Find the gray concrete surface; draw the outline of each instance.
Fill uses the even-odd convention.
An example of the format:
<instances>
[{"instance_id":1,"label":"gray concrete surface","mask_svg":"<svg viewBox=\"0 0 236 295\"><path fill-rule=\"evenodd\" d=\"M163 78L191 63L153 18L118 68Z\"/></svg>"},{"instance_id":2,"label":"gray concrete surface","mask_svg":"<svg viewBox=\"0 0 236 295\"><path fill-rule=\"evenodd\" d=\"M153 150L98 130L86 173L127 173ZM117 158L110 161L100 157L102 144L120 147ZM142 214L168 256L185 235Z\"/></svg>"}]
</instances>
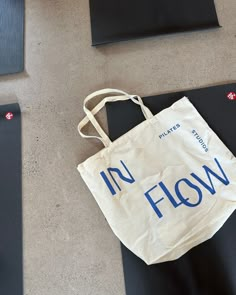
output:
<instances>
[{"instance_id":1,"label":"gray concrete surface","mask_svg":"<svg viewBox=\"0 0 236 295\"><path fill-rule=\"evenodd\" d=\"M116 87L142 96L221 83L236 80L236 0L215 0L220 22L223 27L221 29L159 37L105 46L97 49L91 47L88 0L47 0L34 1L26 0L26 28L25 73L17 75L0 78L0 97L17 97L23 112L23 194L24 216L24 249L25 295L125 295L119 242L109 228L97 205L76 170L77 164L96 152L101 147L96 142L83 140L78 134L76 129L78 121L83 118L82 105L84 97L92 91L105 87Z\"/></svg>"}]
</instances>

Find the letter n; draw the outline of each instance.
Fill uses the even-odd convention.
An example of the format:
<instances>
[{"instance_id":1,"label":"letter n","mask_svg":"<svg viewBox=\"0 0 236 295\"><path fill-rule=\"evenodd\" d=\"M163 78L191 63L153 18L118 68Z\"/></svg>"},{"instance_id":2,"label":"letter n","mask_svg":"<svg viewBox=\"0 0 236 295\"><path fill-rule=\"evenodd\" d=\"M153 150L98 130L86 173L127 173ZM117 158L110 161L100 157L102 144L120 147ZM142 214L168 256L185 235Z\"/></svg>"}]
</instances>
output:
<instances>
[{"instance_id":1,"label":"letter n","mask_svg":"<svg viewBox=\"0 0 236 295\"><path fill-rule=\"evenodd\" d=\"M100 174L110 191L112 195L116 195L116 191L114 187L115 186L120 192L121 190L121 188L114 176L114 174L120 178L123 182L129 183L131 184L135 182L135 180L126 166L123 161L120 161L127 175L126 176L122 173L120 169L116 168L108 168L107 171L112 180L113 184L111 182L108 177L104 171L100 172Z\"/></svg>"}]
</instances>

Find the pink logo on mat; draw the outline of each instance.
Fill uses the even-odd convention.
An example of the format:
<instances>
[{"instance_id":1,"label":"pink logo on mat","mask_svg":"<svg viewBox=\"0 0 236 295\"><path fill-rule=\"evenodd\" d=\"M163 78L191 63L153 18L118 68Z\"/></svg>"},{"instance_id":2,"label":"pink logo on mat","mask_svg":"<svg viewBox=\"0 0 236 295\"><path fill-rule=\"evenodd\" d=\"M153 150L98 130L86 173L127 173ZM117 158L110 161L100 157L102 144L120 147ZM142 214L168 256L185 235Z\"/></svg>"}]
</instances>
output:
<instances>
[{"instance_id":1,"label":"pink logo on mat","mask_svg":"<svg viewBox=\"0 0 236 295\"><path fill-rule=\"evenodd\" d=\"M227 95L228 99L231 100L236 100L236 93L234 92L229 92Z\"/></svg>"},{"instance_id":2,"label":"pink logo on mat","mask_svg":"<svg viewBox=\"0 0 236 295\"><path fill-rule=\"evenodd\" d=\"M6 112L5 118L8 120L12 120L14 116L13 113L9 112L7 114Z\"/></svg>"}]
</instances>

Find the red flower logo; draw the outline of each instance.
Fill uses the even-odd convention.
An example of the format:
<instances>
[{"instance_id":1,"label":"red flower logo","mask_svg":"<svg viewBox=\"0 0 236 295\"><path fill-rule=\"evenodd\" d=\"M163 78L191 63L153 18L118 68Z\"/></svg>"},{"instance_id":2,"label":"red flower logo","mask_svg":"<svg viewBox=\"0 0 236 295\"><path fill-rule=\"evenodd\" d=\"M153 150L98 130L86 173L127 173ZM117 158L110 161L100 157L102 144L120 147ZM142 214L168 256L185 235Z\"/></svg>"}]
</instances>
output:
<instances>
[{"instance_id":1,"label":"red flower logo","mask_svg":"<svg viewBox=\"0 0 236 295\"><path fill-rule=\"evenodd\" d=\"M227 98L230 100L236 100L236 93L234 92L230 92L227 94Z\"/></svg>"},{"instance_id":2,"label":"red flower logo","mask_svg":"<svg viewBox=\"0 0 236 295\"><path fill-rule=\"evenodd\" d=\"M9 112L7 114L6 112L5 118L8 120L12 120L14 116L13 113Z\"/></svg>"}]
</instances>

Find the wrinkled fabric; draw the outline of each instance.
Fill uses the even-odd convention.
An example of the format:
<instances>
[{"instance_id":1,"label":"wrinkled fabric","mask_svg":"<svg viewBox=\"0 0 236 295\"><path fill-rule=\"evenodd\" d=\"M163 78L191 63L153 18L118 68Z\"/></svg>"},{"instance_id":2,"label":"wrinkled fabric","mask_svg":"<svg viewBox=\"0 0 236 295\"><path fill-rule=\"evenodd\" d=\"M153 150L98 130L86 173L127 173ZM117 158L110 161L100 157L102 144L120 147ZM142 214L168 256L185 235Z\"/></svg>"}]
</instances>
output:
<instances>
[{"instance_id":1,"label":"wrinkled fabric","mask_svg":"<svg viewBox=\"0 0 236 295\"><path fill-rule=\"evenodd\" d=\"M91 191L113 231L125 246L148 264L153 264L177 259L194 247L212 237L221 227L235 209L236 203L236 175L236 160L233 155L199 114L187 97L184 97L152 117L147 119L117 139L108 146L79 165L78 169L82 177Z\"/></svg>"}]
</instances>

